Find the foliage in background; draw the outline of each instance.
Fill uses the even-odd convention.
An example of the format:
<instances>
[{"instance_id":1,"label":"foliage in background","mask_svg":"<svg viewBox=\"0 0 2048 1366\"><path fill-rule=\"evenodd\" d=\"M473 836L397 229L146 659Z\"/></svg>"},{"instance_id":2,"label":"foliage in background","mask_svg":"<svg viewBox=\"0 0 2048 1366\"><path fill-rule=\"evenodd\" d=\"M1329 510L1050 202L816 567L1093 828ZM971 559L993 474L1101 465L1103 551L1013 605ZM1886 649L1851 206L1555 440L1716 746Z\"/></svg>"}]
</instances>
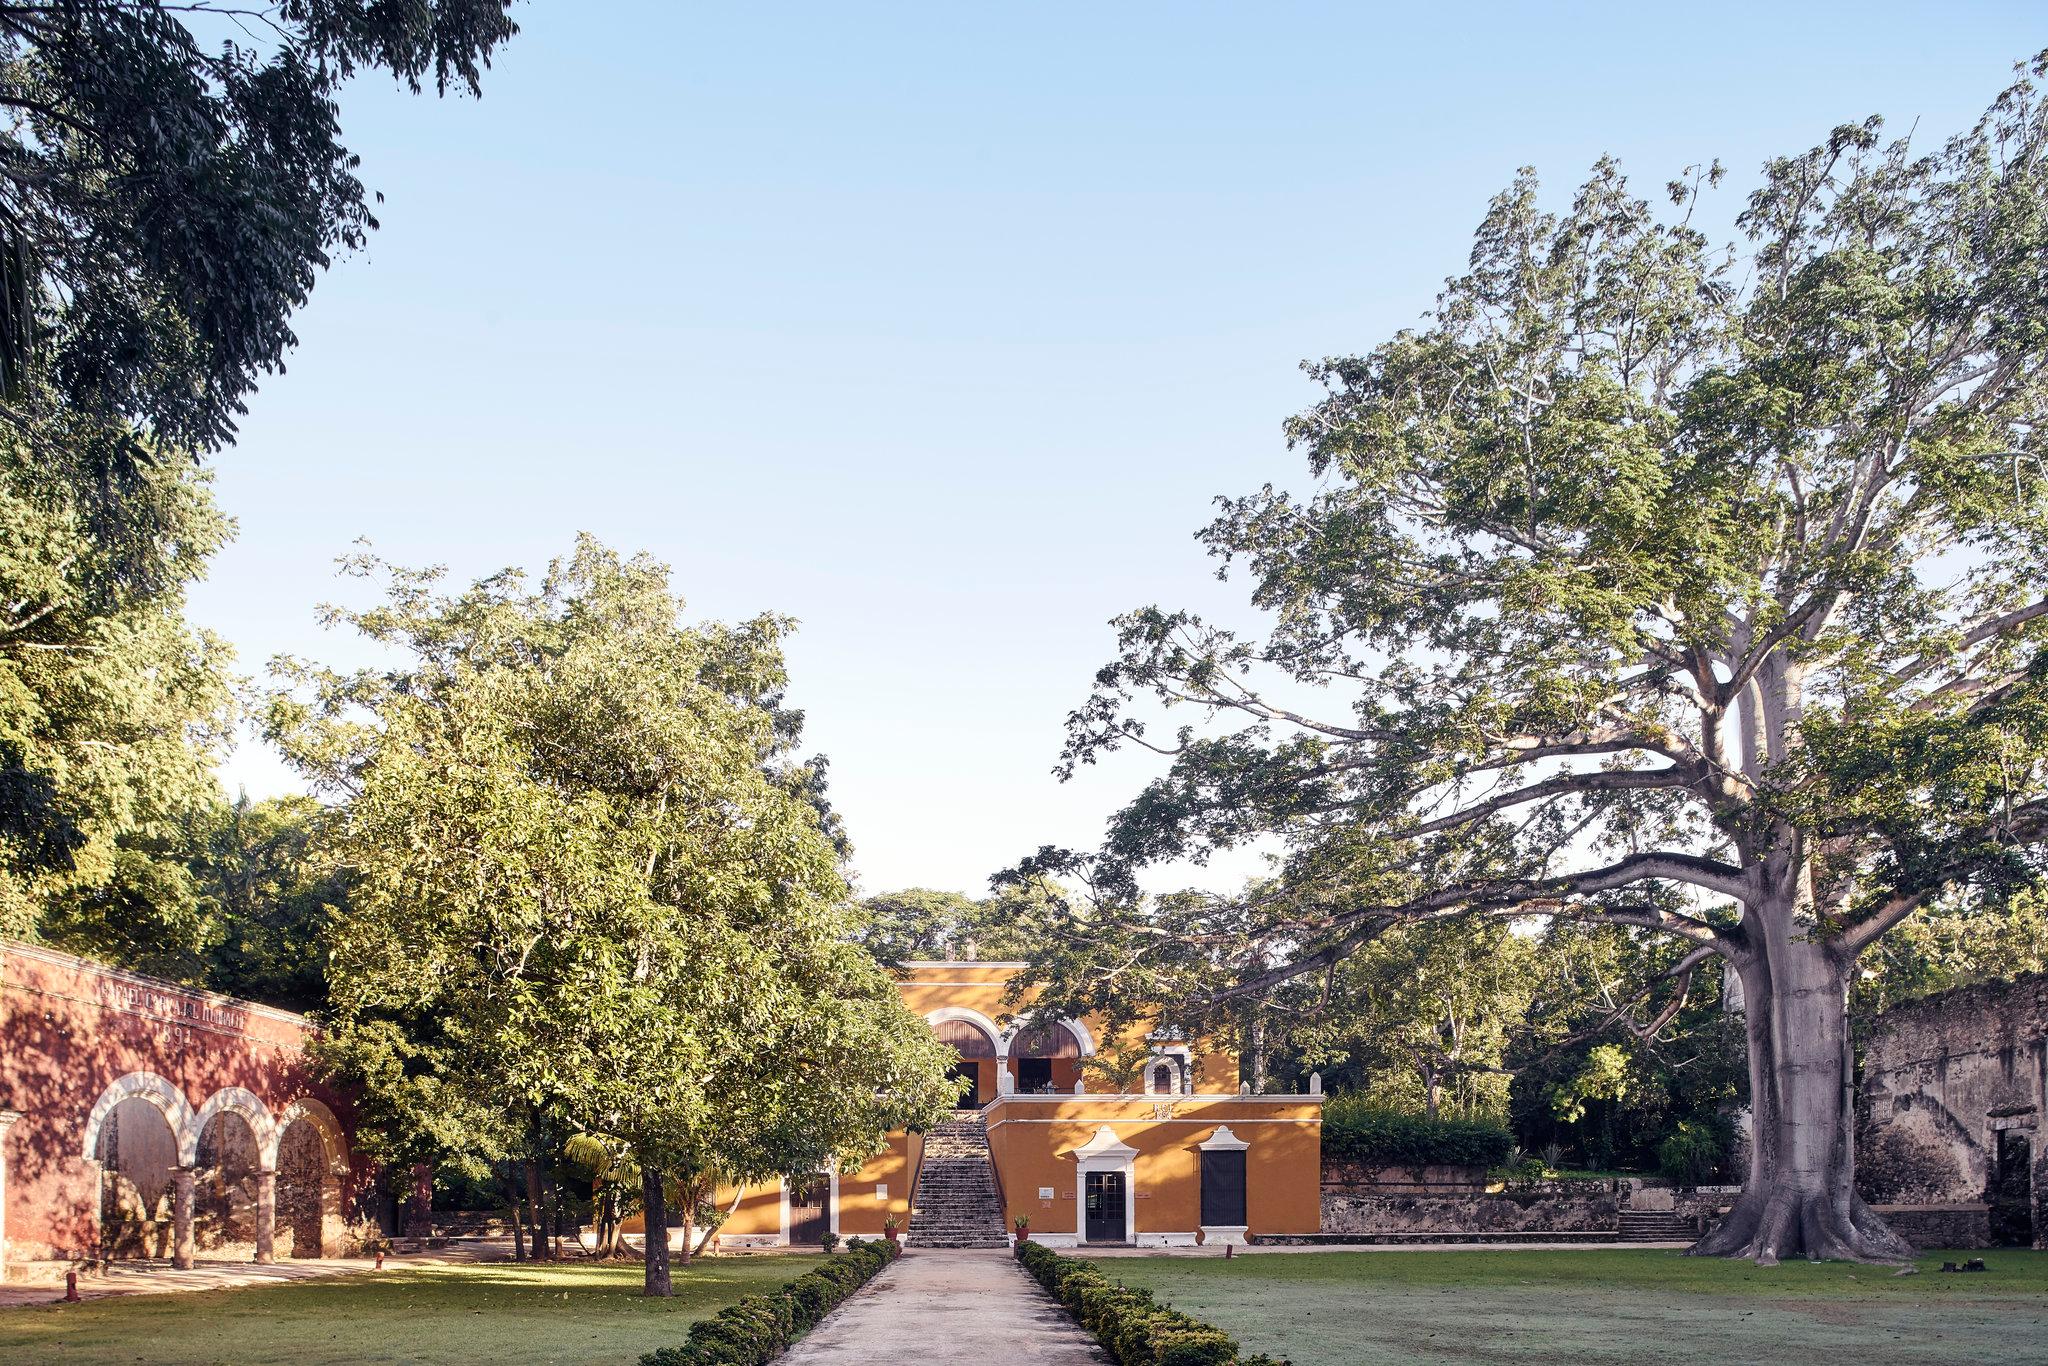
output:
<instances>
[{"instance_id":1,"label":"foliage in background","mask_svg":"<svg viewBox=\"0 0 2048 1366\"><path fill-rule=\"evenodd\" d=\"M321 849L322 828L337 816L310 796L288 796L254 802L244 794L232 802L218 802L201 814L193 835L192 866L209 935L203 982L210 989L301 1012L326 1005L328 935L344 916L347 903L346 879Z\"/></svg>"},{"instance_id":2,"label":"foliage in background","mask_svg":"<svg viewBox=\"0 0 2048 1366\"><path fill-rule=\"evenodd\" d=\"M0 933L33 937L140 970L195 976L207 934L200 892L184 861L188 829L220 799L210 768L224 744L231 703L225 645L184 623L185 594L228 533L203 475L186 465L151 466L114 491L60 449L46 454L0 428L0 681Z\"/></svg>"},{"instance_id":3,"label":"foliage in background","mask_svg":"<svg viewBox=\"0 0 2048 1366\"><path fill-rule=\"evenodd\" d=\"M1513 1137L1503 1124L1479 1119L1451 1119L1382 1108L1365 1096L1334 1095L1324 1104L1321 1147L1326 1159L1374 1165L1422 1166L1439 1165L1497 1166L1506 1160L1514 1144Z\"/></svg>"}]
</instances>

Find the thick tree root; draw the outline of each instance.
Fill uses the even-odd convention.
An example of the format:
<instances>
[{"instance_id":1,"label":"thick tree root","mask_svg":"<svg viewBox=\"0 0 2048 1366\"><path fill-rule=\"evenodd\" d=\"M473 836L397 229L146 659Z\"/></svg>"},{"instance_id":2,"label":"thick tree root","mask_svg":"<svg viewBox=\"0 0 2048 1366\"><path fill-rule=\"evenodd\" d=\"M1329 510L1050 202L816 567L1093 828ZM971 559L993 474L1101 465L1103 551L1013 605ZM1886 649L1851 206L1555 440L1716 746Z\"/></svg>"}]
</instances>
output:
<instances>
[{"instance_id":1,"label":"thick tree root","mask_svg":"<svg viewBox=\"0 0 2048 1366\"><path fill-rule=\"evenodd\" d=\"M1857 1196L1851 1193L1845 1209L1827 1194L1774 1187L1746 1191L1726 1217L1689 1250L1688 1255L1750 1258L1764 1265L1791 1258L1846 1260L1871 1263L1894 1263L1911 1259L1915 1251Z\"/></svg>"}]
</instances>

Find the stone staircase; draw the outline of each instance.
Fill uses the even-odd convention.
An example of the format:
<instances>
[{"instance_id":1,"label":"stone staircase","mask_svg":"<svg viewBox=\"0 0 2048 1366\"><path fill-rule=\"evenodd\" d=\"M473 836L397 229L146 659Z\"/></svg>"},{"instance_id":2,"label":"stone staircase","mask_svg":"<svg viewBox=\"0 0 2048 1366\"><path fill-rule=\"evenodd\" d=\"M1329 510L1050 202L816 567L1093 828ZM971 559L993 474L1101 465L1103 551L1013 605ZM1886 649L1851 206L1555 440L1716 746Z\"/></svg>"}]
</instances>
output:
<instances>
[{"instance_id":1,"label":"stone staircase","mask_svg":"<svg viewBox=\"0 0 2048 1366\"><path fill-rule=\"evenodd\" d=\"M1692 1219L1674 1212L1622 1210L1619 1215L1619 1242L1689 1242L1698 1238L1700 1232Z\"/></svg>"},{"instance_id":2,"label":"stone staircase","mask_svg":"<svg viewBox=\"0 0 2048 1366\"><path fill-rule=\"evenodd\" d=\"M909 1228L909 1245L915 1248L1007 1248L1009 1244L989 1150L985 1118L980 1111L953 1111L953 1117L926 1132L921 1171Z\"/></svg>"}]
</instances>

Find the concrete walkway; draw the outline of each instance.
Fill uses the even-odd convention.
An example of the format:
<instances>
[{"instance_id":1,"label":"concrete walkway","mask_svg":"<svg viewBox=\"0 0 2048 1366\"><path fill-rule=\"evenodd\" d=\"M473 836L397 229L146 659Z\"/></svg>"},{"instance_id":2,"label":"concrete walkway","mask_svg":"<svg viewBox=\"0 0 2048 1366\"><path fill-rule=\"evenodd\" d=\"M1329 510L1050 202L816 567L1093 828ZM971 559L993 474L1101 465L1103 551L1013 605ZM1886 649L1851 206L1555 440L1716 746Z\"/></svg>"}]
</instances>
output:
<instances>
[{"instance_id":1,"label":"concrete walkway","mask_svg":"<svg viewBox=\"0 0 2048 1366\"><path fill-rule=\"evenodd\" d=\"M901 1366L918 1361L949 1361L973 1358L1034 1363L1038 1366L1097 1366L1109 1359L1036 1284L1006 1251L912 1249L824 1320L789 1351L779 1366Z\"/></svg>"}]
</instances>

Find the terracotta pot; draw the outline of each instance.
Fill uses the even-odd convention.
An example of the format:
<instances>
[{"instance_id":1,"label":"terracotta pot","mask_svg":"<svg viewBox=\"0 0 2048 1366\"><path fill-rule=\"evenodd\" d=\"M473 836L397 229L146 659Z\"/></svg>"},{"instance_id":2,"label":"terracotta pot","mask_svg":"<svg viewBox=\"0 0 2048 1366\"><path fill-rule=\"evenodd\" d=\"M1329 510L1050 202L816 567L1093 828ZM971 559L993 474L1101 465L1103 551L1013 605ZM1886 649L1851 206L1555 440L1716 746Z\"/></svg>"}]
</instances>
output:
<instances>
[{"instance_id":1,"label":"terracotta pot","mask_svg":"<svg viewBox=\"0 0 2048 1366\"><path fill-rule=\"evenodd\" d=\"M900 1229L894 1228L885 1228L883 1231L886 1239L892 1243L897 1243L900 1239Z\"/></svg>"}]
</instances>

